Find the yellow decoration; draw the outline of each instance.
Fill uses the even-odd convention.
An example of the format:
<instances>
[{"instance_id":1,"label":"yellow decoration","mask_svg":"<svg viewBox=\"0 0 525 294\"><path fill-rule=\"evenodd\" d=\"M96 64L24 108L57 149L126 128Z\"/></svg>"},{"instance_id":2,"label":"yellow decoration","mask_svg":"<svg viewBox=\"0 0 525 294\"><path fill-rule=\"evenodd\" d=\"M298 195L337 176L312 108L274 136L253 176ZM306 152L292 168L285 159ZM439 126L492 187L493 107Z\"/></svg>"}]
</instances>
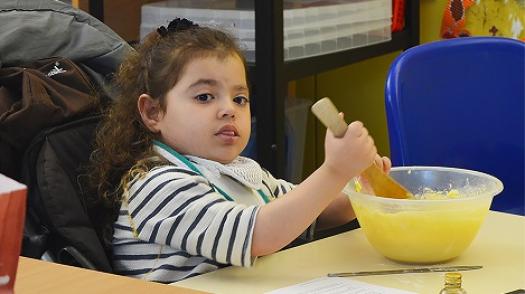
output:
<instances>
[{"instance_id":1,"label":"yellow decoration","mask_svg":"<svg viewBox=\"0 0 525 294\"><path fill-rule=\"evenodd\" d=\"M523 40L525 41L525 1L521 0L479 0L466 10L465 25L465 29L473 36L495 36L506 37Z\"/></svg>"}]
</instances>

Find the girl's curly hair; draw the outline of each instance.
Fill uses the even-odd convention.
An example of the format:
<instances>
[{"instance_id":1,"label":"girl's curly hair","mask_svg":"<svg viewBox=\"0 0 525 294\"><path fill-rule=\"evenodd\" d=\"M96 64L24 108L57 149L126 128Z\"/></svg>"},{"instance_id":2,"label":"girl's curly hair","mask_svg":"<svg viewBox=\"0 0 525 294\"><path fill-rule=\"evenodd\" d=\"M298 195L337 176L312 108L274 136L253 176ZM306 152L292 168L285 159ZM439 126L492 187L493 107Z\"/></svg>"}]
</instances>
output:
<instances>
[{"instance_id":1,"label":"girl's curly hair","mask_svg":"<svg viewBox=\"0 0 525 294\"><path fill-rule=\"evenodd\" d=\"M168 28L161 27L147 36L142 44L123 61L117 73L115 82L118 93L117 97L104 116L96 136L95 150L92 154L89 175L89 183L99 199L105 202L120 203L124 187L134 178L144 174L153 167L164 160L154 153L152 149L152 140L156 139L156 134L152 132L143 124L137 105L138 97L142 94L147 94L158 101L162 111L166 110L165 95L179 81L186 65L193 59L212 56L220 59L236 54L241 58L246 66L243 54L232 36L226 33L216 29L194 25L187 25L186 21L182 29L172 22Z\"/></svg>"}]
</instances>

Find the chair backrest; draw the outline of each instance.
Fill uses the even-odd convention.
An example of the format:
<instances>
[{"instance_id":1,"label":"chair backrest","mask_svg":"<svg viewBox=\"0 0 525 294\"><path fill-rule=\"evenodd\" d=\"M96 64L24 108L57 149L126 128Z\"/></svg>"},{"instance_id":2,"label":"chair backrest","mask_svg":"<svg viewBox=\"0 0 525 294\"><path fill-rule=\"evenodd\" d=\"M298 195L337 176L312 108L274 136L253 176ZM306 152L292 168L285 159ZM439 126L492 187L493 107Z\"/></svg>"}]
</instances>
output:
<instances>
[{"instance_id":1,"label":"chair backrest","mask_svg":"<svg viewBox=\"0 0 525 294\"><path fill-rule=\"evenodd\" d=\"M130 45L107 26L92 16L61 1L49 0L1 0L0 8L0 68L7 71L15 67L21 67L19 78L15 80L12 75L0 82L0 170L4 168L28 186L28 205L22 254L33 257L40 257L44 251L52 260L110 272L111 266L108 260L107 240L99 237L111 237L110 231L101 231L114 215L114 208L98 207L89 207L84 194L79 187L79 167L87 162L92 148L91 143L98 118L87 117L99 107L75 112L68 108L81 98L78 92L97 94L102 102L108 102L115 95L111 80L125 56L134 50ZM95 83L95 88L84 91L64 90L63 85L71 85L70 71L61 64L51 64L37 76L46 76L46 87L35 88L36 83L25 76L29 74L27 65L54 56L65 58L75 63L75 72L83 72L81 82ZM22 134L26 140L15 146L5 130L17 137ZM21 95L28 81L32 81L26 95ZM10 124L4 128L8 115ZM24 170L22 179L18 167ZM46 100L42 100L43 95L51 96ZM51 121L52 115L59 118ZM55 98L63 95L64 100ZM29 127L35 132L28 133ZM32 146L26 148L30 141Z\"/></svg>"},{"instance_id":2,"label":"chair backrest","mask_svg":"<svg viewBox=\"0 0 525 294\"><path fill-rule=\"evenodd\" d=\"M110 234L104 234L103 228L108 228L103 224L110 224L116 217L116 213L111 209L106 209L92 206L89 198L81 183L82 175L87 172L84 168L88 162L93 146L95 130L101 117L95 116L80 119L55 127L46 130L36 137L24 156L23 165L23 178L28 187L27 213L23 244L22 255L31 257L40 258L43 254L52 261L92 269L108 272L112 271L111 264L109 260L111 248Z\"/></svg>"},{"instance_id":3,"label":"chair backrest","mask_svg":"<svg viewBox=\"0 0 525 294\"><path fill-rule=\"evenodd\" d=\"M524 205L525 133L524 103L525 99L525 43L511 39L495 37L469 37L432 42L411 48L400 54L390 67L385 88L385 99L391 155L394 165L433 165L457 167L482 171L498 177L505 185L504 191L494 199L491 209L524 215L525 211Z\"/></svg>"}]
</instances>

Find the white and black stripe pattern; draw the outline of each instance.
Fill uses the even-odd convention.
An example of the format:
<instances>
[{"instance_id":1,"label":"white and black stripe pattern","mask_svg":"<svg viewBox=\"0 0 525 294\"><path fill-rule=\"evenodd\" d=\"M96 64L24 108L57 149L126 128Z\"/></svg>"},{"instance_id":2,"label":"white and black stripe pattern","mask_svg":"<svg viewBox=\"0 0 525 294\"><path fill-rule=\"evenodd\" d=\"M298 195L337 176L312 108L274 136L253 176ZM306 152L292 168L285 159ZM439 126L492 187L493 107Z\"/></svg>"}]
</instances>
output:
<instances>
[{"instance_id":1,"label":"white and black stripe pattern","mask_svg":"<svg viewBox=\"0 0 525 294\"><path fill-rule=\"evenodd\" d=\"M129 187L129 194L125 197L117 220L114 225L114 248L113 265L116 273L164 283L170 283L211 271L227 265L250 267L255 262L251 255L251 245L256 216L262 202L257 192L247 193L248 189L227 175L212 183L207 179L189 168L176 158L164 153L163 154L172 164L154 168L143 178L132 180ZM294 185L282 180L278 180L263 169L262 190L271 199L280 197L292 189ZM213 184L228 192L235 201L229 201L213 189ZM299 237L309 240L312 234L314 225ZM206 167L196 165L200 170Z\"/></svg>"},{"instance_id":2,"label":"white and black stripe pattern","mask_svg":"<svg viewBox=\"0 0 525 294\"><path fill-rule=\"evenodd\" d=\"M115 271L123 275L137 277L157 282L168 283L218 269L225 266L225 265L201 256L193 256L186 252L157 244L143 243L138 241L134 243L130 242L119 244L115 244L115 249L121 253L113 255L114 260L120 260L115 265ZM136 252L153 252L145 254L136 254Z\"/></svg>"},{"instance_id":3,"label":"white and black stripe pattern","mask_svg":"<svg viewBox=\"0 0 525 294\"><path fill-rule=\"evenodd\" d=\"M248 206L229 201L213 190L206 179L189 170L171 165L153 169L142 179L134 181L129 189L128 200L124 202L114 227L114 263L115 271L121 274L169 283L195 275L215 270L223 265L252 266L251 241L256 213L258 209L257 205Z\"/></svg>"}]
</instances>

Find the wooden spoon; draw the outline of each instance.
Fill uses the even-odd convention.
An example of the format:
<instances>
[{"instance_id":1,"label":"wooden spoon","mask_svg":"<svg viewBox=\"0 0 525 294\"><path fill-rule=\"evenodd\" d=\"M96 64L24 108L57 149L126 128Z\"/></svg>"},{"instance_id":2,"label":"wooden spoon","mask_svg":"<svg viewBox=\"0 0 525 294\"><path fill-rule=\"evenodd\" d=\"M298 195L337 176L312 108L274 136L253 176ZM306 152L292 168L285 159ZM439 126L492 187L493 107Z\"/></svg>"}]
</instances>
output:
<instances>
[{"instance_id":1,"label":"wooden spoon","mask_svg":"<svg viewBox=\"0 0 525 294\"><path fill-rule=\"evenodd\" d=\"M411 198L411 193L397 182L385 173L376 165L372 164L362 173L367 179L377 196L402 199ZM339 116L339 112L329 98L325 97L316 102L311 108L312 111L317 117L336 137L340 137L344 136L348 126L346 122Z\"/></svg>"}]
</instances>

